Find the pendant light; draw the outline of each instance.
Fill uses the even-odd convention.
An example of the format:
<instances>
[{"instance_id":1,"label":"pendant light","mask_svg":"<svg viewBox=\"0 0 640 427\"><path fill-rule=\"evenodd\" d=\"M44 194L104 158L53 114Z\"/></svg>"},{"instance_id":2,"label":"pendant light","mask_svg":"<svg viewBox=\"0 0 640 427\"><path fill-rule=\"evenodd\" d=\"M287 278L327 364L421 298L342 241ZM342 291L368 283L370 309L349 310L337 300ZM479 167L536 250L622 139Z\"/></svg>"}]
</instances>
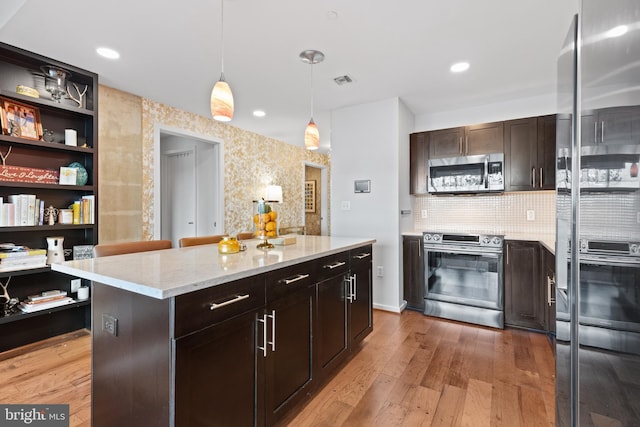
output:
<instances>
[{"instance_id":1,"label":"pendant light","mask_svg":"<svg viewBox=\"0 0 640 427\"><path fill-rule=\"evenodd\" d=\"M233 118L234 106L233 94L229 85L225 80L224 75L224 32L223 28L224 14L224 0L221 0L221 51L221 75L219 81L216 82L212 91L210 103L212 116L216 120L224 122L228 122Z\"/></svg>"},{"instance_id":2,"label":"pendant light","mask_svg":"<svg viewBox=\"0 0 640 427\"><path fill-rule=\"evenodd\" d=\"M302 61L311 65L311 118L305 130L304 140L306 149L311 150L315 150L319 148L319 131L313 119L313 65L323 61L325 56L322 52L315 50L306 50L301 52L299 56Z\"/></svg>"}]
</instances>

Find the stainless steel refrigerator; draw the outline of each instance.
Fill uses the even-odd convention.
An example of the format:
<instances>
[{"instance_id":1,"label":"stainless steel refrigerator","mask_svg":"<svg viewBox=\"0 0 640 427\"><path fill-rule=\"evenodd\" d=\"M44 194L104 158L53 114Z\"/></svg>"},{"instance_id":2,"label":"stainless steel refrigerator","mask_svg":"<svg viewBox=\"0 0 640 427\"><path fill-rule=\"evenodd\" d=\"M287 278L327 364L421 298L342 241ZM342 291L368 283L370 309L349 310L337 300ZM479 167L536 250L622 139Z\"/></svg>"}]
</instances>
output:
<instances>
[{"instance_id":1,"label":"stainless steel refrigerator","mask_svg":"<svg viewBox=\"0 0 640 427\"><path fill-rule=\"evenodd\" d=\"M640 0L581 0L578 13L571 25L558 57L557 187L556 296L556 426L640 426L640 177L638 173L640 162Z\"/></svg>"}]
</instances>

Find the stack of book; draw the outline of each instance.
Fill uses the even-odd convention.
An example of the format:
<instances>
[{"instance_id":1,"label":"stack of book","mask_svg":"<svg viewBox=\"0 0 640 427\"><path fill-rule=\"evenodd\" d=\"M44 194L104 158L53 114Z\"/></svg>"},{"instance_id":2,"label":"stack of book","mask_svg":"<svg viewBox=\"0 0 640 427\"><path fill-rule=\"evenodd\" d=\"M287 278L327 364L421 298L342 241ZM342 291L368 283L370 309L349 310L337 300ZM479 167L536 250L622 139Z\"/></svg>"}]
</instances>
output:
<instances>
[{"instance_id":1,"label":"stack of book","mask_svg":"<svg viewBox=\"0 0 640 427\"><path fill-rule=\"evenodd\" d=\"M18 270L38 268L46 267L47 258L45 249L32 249L22 246L0 245L0 272L14 271Z\"/></svg>"},{"instance_id":2,"label":"stack of book","mask_svg":"<svg viewBox=\"0 0 640 427\"><path fill-rule=\"evenodd\" d=\"M68 297L66 291L56 290L42 292L41 294L29 296L18 306L21 311L29 313L52 308L68 304L75 302L73 298Z\"/></svg>"}]
</instances>

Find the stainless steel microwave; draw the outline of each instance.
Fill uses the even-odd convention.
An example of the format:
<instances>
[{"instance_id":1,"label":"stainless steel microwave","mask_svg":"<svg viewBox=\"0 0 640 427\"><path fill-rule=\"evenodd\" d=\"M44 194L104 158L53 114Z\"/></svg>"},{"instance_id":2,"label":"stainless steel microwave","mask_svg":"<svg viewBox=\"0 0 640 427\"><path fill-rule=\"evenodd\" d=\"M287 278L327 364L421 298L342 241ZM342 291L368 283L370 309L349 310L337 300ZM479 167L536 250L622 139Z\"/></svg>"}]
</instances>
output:
<instances>
[{"instance_id":1,"label":"stainless steel microwave","mask_svg":"<svg viewBox=\"0 0 640 427\"><path fill-rule=\"evenodd\" d=\"M504 153L493 153L489 154L446 158L428 159L427 189L429 193L441 193L446 194L465 193L504 192Z\"/></svg>"}]
</instances>

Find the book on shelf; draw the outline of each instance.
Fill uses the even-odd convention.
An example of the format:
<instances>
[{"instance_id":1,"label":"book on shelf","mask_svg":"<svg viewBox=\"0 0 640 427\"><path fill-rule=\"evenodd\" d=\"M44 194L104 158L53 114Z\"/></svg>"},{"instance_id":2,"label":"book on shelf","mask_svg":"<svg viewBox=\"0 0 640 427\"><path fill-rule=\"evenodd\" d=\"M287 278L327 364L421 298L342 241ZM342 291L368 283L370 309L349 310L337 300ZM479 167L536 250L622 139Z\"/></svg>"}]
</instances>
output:
<instances>
[{"instance_id":1,"label":"book on shelf","mask_svg":"<svg viewBox=\"0 0 640 427\"><path fill-rule=\"evenodd\" d=\"M34 312L47 309L54 308L60 306L66 305L76 302L72 297L64 297L50 301L34 303L28 301L24 301L19 304L18 308L22 311L28 313Z\"/></svg>"},{"instance_id":2,"label":"book on shelf","mask_svg":"<svg viewBox=\"0 0 640 427\"><path fill-rule=\"evenodd\" d=\"M5 250L0 250L0 260L8 258L17 258L34 256L39 255L46 255L47 249L31 249L23 247L19 247L20 249L4 251Z\"/></svg>"},{"instance_id":3,"label":"book on shelf","mask_svg":"<svg viewBox=\"0 0 640 427\"><path fill-rule=\"evenodd\" d=\"M47 256L45 255L31 255L33 256L18 257L4 258L0 259L0 270L2 267L17 266L38 267L42 267L46 266Z\"/></svg>"}]
</instances>

